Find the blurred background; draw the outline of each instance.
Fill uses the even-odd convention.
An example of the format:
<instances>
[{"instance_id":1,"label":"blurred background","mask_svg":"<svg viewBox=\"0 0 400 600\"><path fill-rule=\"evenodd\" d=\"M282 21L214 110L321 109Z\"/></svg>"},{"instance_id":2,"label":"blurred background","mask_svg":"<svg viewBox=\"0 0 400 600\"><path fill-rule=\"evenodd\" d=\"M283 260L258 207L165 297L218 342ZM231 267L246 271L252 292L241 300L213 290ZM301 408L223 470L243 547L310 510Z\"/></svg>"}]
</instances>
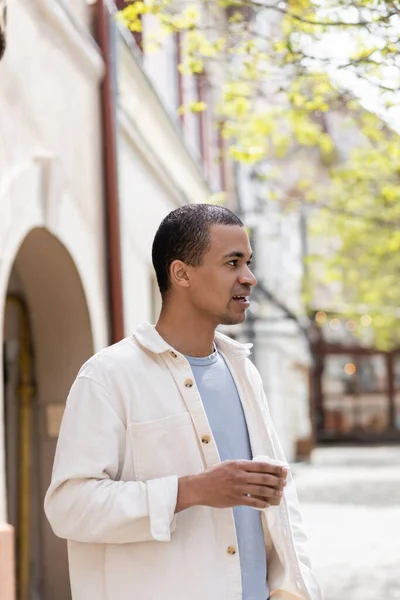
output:
<instances>
[{"instance_id":1,"label":"blurred background","mask_svg":"<svg viewBox=\"0 0 400 600\"><path fill-rule=\"evenodd\" d=\"M310 542L310 555L327 600L400 600L400 344L399 337L400 199L399 2L362 1L345 3L301 1L273 2L234 0L195 2L95 0L0 0L0 315L2 383L0 393L0 600L69 600L66 544L52 534L42 510L66 395L82 363L94 353L129 334L141 320L156 322L161 303L151 263L151 243L158 225L168 212L186 203L219 202L235 211L246 224L255 254L254 269L259 282L245 324L221 330L238 340L254 343L252 357L261 374L275 425L296 480Z\"/></svg>"}]
</instances>

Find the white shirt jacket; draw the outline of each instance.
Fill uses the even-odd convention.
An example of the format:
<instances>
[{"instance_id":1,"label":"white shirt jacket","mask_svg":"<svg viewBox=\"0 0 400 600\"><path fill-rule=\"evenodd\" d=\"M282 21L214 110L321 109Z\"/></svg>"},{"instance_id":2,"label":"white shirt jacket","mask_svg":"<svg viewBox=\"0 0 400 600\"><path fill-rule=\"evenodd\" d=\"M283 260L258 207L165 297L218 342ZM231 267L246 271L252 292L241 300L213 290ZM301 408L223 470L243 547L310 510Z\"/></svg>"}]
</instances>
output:
<instances>
[{"instance_id":1,"label":"white shirt jacket","mask_svg":"<svg viewBox=\"0 0 400 600\"><path fill-rule=\"evenodd\" d=\"M51 484L45 499L45 512L56 535L68 539L72 600L242 600L241 571L232 509L217 509L198 505L175 515L179 476L198 473L219 463L219 455L188 361L162 339L152 325L143 322L131 336L95 355L81 369L70 391L60 431ZM297 497L290 472L281 505L264 510L262 518L267 550L268 580L272 600L322 600L305 548L306 538L302 529ZM246 418L253 454L285 460L272 424L259 373L248 358L249 348L217 333L215 343L227 362L236 383Z\"/></svg>"}]
</instances>

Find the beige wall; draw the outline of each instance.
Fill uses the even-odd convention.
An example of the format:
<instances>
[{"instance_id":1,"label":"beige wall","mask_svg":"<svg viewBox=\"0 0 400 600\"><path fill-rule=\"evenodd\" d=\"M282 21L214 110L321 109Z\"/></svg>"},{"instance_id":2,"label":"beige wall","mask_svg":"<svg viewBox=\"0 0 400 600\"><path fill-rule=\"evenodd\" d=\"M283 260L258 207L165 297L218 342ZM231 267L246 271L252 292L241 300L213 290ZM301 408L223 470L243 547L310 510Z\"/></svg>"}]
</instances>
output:
<instances>
[{"instance_id":1,"label":"beige wall","mask_svg":"<svg viewBox=\"0 0 400 600\"><path fill-rule=\"evenodd\" d=\"M207 198L210 192L199 165L193 158L185 144L179 128L166 110L144 69L135 59L129 47L121 34L117 34L118 92L118 104L123 127L135 145L140 156L145 156L147 161L151 164L151 174L147 176L169 186L168 194L173 203L196 202L202 202Z\"/></svg>"},{"instance_id":2,"label":"beige wall","mask_svg":"<svg viewBox=\"0 0 400 600\"><path fill-rule=\"evenodd\" d=\"M4 327L5 306L11 275L17 275L21 286L20 292L28 304L37 381L37 410L39 421L36 442L39 449L41 471L38 494L41 499L48 484L56 439L47 426L49 409L62 407L69 387L79 367L89 354L107 345L109 339L105 260L99 86L103 73L103 63L85 27L90 22L85 0L18 0L9 4L9 48L0 66L0 333ZM151 240L159 223L168 211L188 201L198 202L207 199L208 190L202 176L147 78L128 50L123 44L120 48L119 155L125 321L128 334L140 319L152 319L152 269L150 261ZM42 530L45 571L45 600L67 600L69 595L66 579L65 545L54 537L44 520ZM4 442L3 399L0 390L0 529L4 528L7 518ZM0 533L1 552L10 554L11 537L8 528L6 533ZM8 560L0 563L10 573L12 563ZM5 587L0 585L0 600L11 600L1 596ZM77 11L71 16L62 6Z\"/></svg>"},{"instance_id":3,"label":"beige wall","mask_svg":"<svg viewBox=\"0 0 400 600\"><path fill-rule=\"evenodd\" d=\"M125 329L127 336L141 320L153 321L155 316L153 306L156 299L151 253L152 240L161 221L170 211L188 202L205 202L210 193L201 171L185 145L181 133L166 111L162 101L157 95L146 72L135 59L121 32L117 33L118 80L118 155L121 237L124 292ZM154 63L154 56L146 60L146 67L154 78L157 70L152 71L150 65Z\"/></svg>"},{"instance_id":4,"label":"beige wall","mask_svg":"<svg viewBox=\"0 0 400 600\"><path fill-rule=\"evenodd\" d=\"M35 361L35 418L38 423L35 444L39 459L36 511L42 543L43 561L46 566L44 595L47 600L68 600L67 569L65 542L56 539L44 519L42 504L44 492L49 482L56 439L48 427L49 407L60 413L71 383L83 361L108 343L108 322L104 254L101 144L99 85L103 70L102 61L84 26L89 17L85 1L74 0L74 8L78 8L77 20L63 10L61 2L41 0L19 0L9 3L8 48L0 66L0 331L3 335L6 298L12 272L17 273L21 284L20 292L28 304ZM5 433L1 384L0 398L0 600L11 600L14 591L5 583L13 577L11 529L6 526L8 512L5 473ZM6 335L13 336L9 328Z\"/></svg>"},{"instance_id":5,"label":"beige wall","mask_svg":"<svg viewBox=\"0 0 400 600\"><path fill-rule=\"evenodd\" d=\"M2 259L0 270L0 290L4 292L10 269L20 244L29 230L36 226L44 226L64 243L78 267L89 301L91 318L98 322L94 328L95 346L100 347L107 342L105 292L102 180L100 132L99 84L103 70L102 61L94 45L82 31L74 26L57 2L20 0L9 5L9 47L0 67L0 249Z\"/></svg>"}]
</instances>

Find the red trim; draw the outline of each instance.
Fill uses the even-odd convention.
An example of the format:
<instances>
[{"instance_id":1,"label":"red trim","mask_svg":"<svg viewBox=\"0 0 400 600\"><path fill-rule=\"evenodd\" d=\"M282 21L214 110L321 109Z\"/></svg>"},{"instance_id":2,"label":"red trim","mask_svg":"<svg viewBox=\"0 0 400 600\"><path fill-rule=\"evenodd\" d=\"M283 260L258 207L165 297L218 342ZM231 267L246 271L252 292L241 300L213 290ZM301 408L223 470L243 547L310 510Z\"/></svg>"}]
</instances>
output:
<instances>
[{"instance_id":1,"label":"red trim","mask_svg":"<svg viewBox=\"0 0 400 600\"><path fill-rule=\"evenodd\" d=\"M118 178L116 154L116 125L114 116L113 95L113 77L110 56L110 16L105 0L98 0L95 6L96 24L96 38L103 55L105 66L105 74L101 86L102 122L104 174L105 204L106 232L109 297L111 312L111 337L113 343L122 339L124 335L123 293L121 259L120 222L118 187Z\"/></svg>"}]
</instances>

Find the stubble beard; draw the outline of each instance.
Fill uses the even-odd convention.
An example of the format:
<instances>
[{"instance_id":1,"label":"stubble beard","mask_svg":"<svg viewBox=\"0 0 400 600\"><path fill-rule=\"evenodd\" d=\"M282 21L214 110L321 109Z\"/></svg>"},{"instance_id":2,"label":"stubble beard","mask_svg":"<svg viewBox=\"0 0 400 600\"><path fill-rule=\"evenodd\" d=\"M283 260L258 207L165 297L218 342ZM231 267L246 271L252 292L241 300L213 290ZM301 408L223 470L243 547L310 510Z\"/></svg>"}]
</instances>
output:
<instances>
[{"instance_id":1,"label":"stubble beard","mask_svg":"<svg viewBox=\"0 0 400 600\"><path fill-rule=\"evenodd\" d=\"M244 315L235 317L230 315L224 315L220 320L220 324L229 326L230 325L238 325L244 322L246 317L245 313L242 314Z\"/></svg>"}]
</instances>

